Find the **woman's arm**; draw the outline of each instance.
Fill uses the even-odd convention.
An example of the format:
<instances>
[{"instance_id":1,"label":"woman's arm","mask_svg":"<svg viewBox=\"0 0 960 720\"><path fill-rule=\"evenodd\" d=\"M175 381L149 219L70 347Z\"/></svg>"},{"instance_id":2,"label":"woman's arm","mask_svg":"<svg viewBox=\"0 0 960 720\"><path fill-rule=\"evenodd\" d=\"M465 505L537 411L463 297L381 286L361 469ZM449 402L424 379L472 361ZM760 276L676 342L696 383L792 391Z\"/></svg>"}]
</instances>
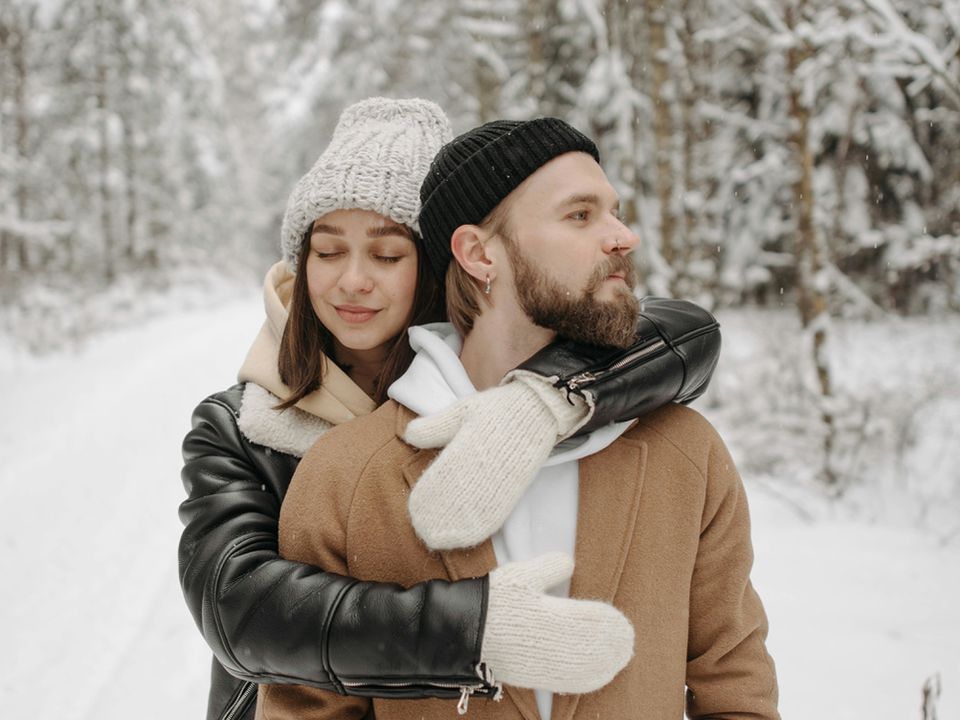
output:
<instances>
[{"instance_id":1,"label":"woman's arm","mask_svg":"<svg viewBox=\"0 0 960 720\"><path fill-rule=\"evenodd\" d=\"M194 619L217 658L234 676L254 681L306 684L348 694L407 696L459 696L458 683L483 684L493 693L493 686L476 677L479 649L475 639L482 635L487 589L487 578L451 583L439 581L423 583L406 590L390 584L360 582L306 565L282 560L277 553L277 536L280 505L298 460L249 442L238 432L237 421L242 385L202 401L193 414L193 427L184 440L182 478L188 497L179 509L184 528L179 550L181 585ZM449 690L414 683L406 688L378 687L375 679L359 688L342 687L337 676L380 666L385 646L389 648L392 675L450 680ZM331 635L350 646L350 668L331 667L326 642ZM409 623L410 616L424 619L422 623Z\"/></svg>"},{"instance_id":2,"label":"woman's arm","mask_svg":"<svg viewBox=\"0 0 960 720\"><path fill-rule=\"evenodd\" d=\"M612 608L596 608L587 613L573 601L548 596L536 583L549 584L550 567L527 569L531 586L521 591L504 581L486 577L452 582L433 580L405 589L390 583L363 582L308 565L281 559L278 554L279 509L298 460L247 441L236 426L243 386L237 386L201 402L183 446L185 463L182 476L188 497L179 510L185 526L180 545L180 577L186 600L204 637L230 676L215 667L211 699L212 717L220 717L225 706L239 707L254 694L231 677L259 683L295 683L355 696L406 698L496 696L500 691L494 677L510 682L515 676L542 688L601 687L629 658L616 656L624 633L610 622L570 651L564 662L551 667L530 661L569 639L571 623L578 626L617 611ZM549 626L527 621L519 632L514 624L532 615L540 619L547 611L553 619ZM496 668L485 667L488 634L494 637Z\"/></svg>"},{"instance_id":3,"label":"woman's arm","mask_svg":"<svg viewBox=\"0 0 960 720\"><path fill-rule=\"evenodd\" d=\"M409 506L412 524L425 543L436 550L475 546L501 527L526 488L559 440L586 433L613 422L627 422L671 402L688 403L704 393L720 355L720 326L709 312L688 301L647 297L642 302L634 344L625 350L594 347L561 339L549 345L507 375L501 385L461 400L442 413L410 422L404 438L416 447L445 448L411 491ZM493 478L485 471L486 465L475 461L479 457L509 458ZM467 518L456 511L466 505L474 509ZM455 525L447 520L455 515L460 519Z\"/></svg>"},{"instance_id":4,"label":"woman's arm","mask_svg":"<svg viewBox=\"0 0 960 720\"><path fill-rule=\"evenodd\" d=\"M625 350L613 350L561 340L549 345L513 371L531 373L549 381L566 395L589 396L593 411L589 419L573 432L576 437L612 422L620 422L636 418L671 402L686 404L701 396L706 390L718 361L721 343L719 324L712 314L692 302L667 298L646 297L642 301L634 344Z\"/></svg>"}]
</instances>

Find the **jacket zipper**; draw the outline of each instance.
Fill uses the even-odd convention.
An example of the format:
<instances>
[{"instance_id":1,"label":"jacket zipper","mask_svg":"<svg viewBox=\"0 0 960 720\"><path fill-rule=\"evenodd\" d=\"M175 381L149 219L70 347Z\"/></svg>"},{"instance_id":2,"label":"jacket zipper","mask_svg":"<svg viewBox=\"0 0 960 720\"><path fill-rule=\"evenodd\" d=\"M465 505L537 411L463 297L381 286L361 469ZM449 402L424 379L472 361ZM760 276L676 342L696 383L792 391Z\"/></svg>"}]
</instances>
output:
<instances>
[{"instance_id":1,"label":"jacket zipper","mask_svg":"<svg viewBox=\"0 0 960 720\"><path fill-rule=\"evenodd\" d=\"M641 348L621 358L609 366L595 371L585 371L574 375L566 380L562 380L558 383L558 387L566 387L568 391L580 394L581 389L595 384L645 358L662 352L667 346L665 340L661 338L645 347ZM707 333L714 331L719 326L716 322L688 333L675 340L675 345L680 345Z\"/></svg>"},{"instance_id":2,"label":"jacket zipper","mask_svg":"<svg viewBox=\"0 0 960 720\"><path fill-rule=\"evenodd\" d=\"M220 715L220 720L235 720L243 715L257 691L257 684L246 680L238 689L231 701Z\"/></svg>"},{"instance_id":3,"label":"jacket zipper","mask_svg":"<svg viewBox=\"0 0 960 720\"><path fill-rule=\"evenodd\" d=\"M637 350L627 355L605 368L594 371L584 371L572 376L565 381L561 380L560 384L565 387L571 392L580 393L583 387L588 387L601 381L607 377L620 371L646 357L657 354L666 348L665 340L659 339L653 343Z\"/></svg>"},{"instance_id":4,"label":"jacket zipper","mask_svg":"<svg viewBox=\"0 0 960 720\"><path fill-rule=\"evenodd\" d=\"M392 687L396 688L422 686L425 685L432 687L455 689L460 689L460 698L457 707L458 714L462 715L466 714L470 696L484 688L484 683L468 684L447 683L439 682L387 682L369 683L341 681L341 685L350 688L375 687Z\"/></svg>"},{"instance_id":5,"label":"jacket zipper","mask_svg":"<svg viewBox=\"0 0 960 720\"><path fill-rule=\"evenodd\" d=\"M344 687L356 688L367 687L410 687L426 685L432 687L456 689L460 689L460 696L457 706L458 715L463 715L467 713L470 697L478 692L490 688L493 701L499 702L502 698L503 692L502 685L496 682L492 673L484 664L479 664L476 670L483 682L470 684L449 683L433 681L419 682L386 682L370 683L345 681L341 680L340 684Z\"/></svg>"},{"instance_id":6,"label":"jacket zipper","mask_svg":"<svg viewBox=\"0 0 960 720\"><path fill-rule=\"evenodd\" d=\"M462 716L467 713L468 709L469 697L476 691L467 686L463 686L461 689L461 694L457 706L458 715Z\"/></svg>"}]
</instances>

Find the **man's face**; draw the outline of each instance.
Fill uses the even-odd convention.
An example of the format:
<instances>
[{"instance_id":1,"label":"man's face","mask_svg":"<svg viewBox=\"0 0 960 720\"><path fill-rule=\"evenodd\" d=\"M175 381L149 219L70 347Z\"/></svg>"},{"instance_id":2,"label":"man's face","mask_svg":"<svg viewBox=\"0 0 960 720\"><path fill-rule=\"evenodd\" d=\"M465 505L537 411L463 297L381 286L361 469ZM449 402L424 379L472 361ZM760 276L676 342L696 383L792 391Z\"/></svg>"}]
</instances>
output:
<instances>
[{"instance_id":1,"label":"man's face","mask_svg":"<svg viewBox=\"0 0 960 720\"><path fill-rule=\"evenodd\" d=\"M514 278L516 297L522 309L535 324L555 331L564 338L596 345L626 347L633 341L640 306L633 292L636 281L635 269L627 255L638 242L638 237L618 219L618 196L598 164L586 153L568 153L551 160L519 186L510 199L504 243Z\"/></svg>"}]
</instances>

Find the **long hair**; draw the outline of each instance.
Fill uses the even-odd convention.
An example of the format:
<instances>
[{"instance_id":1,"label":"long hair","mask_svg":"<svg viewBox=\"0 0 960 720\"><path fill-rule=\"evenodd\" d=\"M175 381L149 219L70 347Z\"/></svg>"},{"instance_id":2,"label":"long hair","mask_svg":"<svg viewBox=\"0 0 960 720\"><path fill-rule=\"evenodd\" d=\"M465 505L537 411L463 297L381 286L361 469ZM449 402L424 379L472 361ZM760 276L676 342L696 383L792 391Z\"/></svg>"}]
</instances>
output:
<instances>
[{"instance_id":1,"label":"long hair","mask_svg":"<svg viewBox=\"0 0 960 720\"><path fill-rule=\"evenodd\" d=\"M305 265L310 252L311 225L303 235L298 257L300 265L295 276L287 320L280 343L278 368L281 379L290 390L290 395L277 405L277 409L288 409L322 385L326 365L334 356L334 335L319 320L310 301ZM443 300L439 284L430 269L418 238L414 238L417 246L417 276L412 308L403 329L392 341L374 387L373 400L379 405L386 400L388 387L407 370L414 356L407 338L406 329L410 326L443 320Z\"/></svg>"}]
</instances>

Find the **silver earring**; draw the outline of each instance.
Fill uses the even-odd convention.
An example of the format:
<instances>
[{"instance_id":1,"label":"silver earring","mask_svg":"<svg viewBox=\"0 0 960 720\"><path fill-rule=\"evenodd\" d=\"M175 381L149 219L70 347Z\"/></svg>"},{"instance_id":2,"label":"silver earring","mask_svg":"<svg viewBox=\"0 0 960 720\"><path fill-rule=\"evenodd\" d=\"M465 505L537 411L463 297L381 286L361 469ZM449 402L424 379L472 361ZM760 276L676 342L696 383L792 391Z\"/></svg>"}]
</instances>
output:
<instances>
[{"instance_id":1,"label":"silver earring","mask_svg":"<svg viewBox=\"0 0 960 720\"><path fill-rule=\"evenodd\" d=\"M620 247L619 238L615 238L616 245L615 247L615 251L619 251L620 249Z\"/></svg>"},{"instance_id":2,"label":"silver earring","mask_svg":"<svg viewBox=\"0 0 960 720\"><path fill-rule=\"evenodd\" d=\"M487 274L485 284L483 290L484 294L489 295L491 292L491 285L492 285L490 276Z\"/></svg>"}]
</instances>

